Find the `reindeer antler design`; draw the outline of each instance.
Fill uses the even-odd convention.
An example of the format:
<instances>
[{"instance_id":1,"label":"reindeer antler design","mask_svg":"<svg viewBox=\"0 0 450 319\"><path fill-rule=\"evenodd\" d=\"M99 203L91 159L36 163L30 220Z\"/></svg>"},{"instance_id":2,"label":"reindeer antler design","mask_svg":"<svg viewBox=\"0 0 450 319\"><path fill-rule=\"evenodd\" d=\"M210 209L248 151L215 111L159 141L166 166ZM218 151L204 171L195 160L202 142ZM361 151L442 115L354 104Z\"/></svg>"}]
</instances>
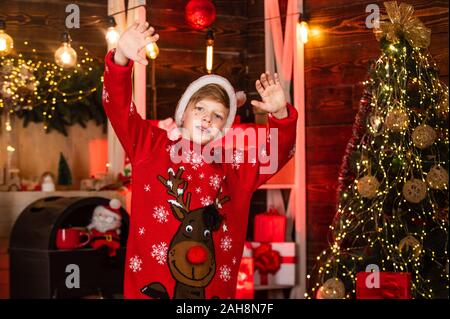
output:
<instances>
[{"instance_id":1,"label":"reindeer antler design","mask_svg":"<svg viewBox=\"0 0 450 319\"><path fill-rule=\"evenodd\" d=\"M221 209L222 208L222 204L229 201L230 200L230 196L227 195L222 197L221 198L222 194L222 187L220 187L219 191L215 199L215 203L214 204L217 209Z\"/></svg>"},{"instance_id":2,"label":"reindeer antler design","mask_svg":"<svg viewBox=\"0 0 450 319\"><path fill-rule=\"evenodd\" d=\"M169 176L167 180L162 176L158 174L158 179L167 189L167 193L175 198L175 200L173 199L167 200L171 204L171 208L175 216L181 221L189 211L190 201L191 197L191 193L189 191L186 195L186 200L185 197L185 192L188 186L188 182L180 177L185 170L183 166L180 166L176 172L176 174L172 168L167 169Z\"/></svg>"}]
</instances>

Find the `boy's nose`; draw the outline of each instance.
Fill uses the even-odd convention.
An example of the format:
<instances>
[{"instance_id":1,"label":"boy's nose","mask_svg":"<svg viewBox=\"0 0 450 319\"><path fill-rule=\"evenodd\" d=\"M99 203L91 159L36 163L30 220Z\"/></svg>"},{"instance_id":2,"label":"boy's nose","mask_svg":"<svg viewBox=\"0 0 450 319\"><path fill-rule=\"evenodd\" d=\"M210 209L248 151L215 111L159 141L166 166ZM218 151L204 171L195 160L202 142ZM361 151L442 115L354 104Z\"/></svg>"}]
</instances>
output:
<instances>
[{"instance_id":1,"label":"boy's nose","mask_svg":"<svg viewBox=\"0 0 450 319\"><path fill-rule=\"evenodd\" d=\"M207 255L206 249L202 246L198 245L196 245L189 248L186 254L186 257L189 263L194 264L202 264L206 261Z\"/></svg>"}]
</instances>

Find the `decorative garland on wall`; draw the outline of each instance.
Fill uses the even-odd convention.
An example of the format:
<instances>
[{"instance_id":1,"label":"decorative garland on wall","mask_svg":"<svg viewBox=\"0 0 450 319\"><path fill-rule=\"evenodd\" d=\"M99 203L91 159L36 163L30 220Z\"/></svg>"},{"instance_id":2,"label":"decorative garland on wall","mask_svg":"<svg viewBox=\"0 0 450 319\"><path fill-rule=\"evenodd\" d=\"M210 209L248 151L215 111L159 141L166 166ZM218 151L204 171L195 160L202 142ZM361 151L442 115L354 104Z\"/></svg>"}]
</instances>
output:
<instances>
[{"instance_id":1,"label":"decorative garland on wall","mask_svg":"<svg viewBox=\"0 0 450 319\"><path fill-rule=\"evenodd\" d=\"M64 69L51 62L42 61L35 57L30 57L20 54L15 57L8 56L0 58L0 113L9 112L9 116L14 115L23 120L23 126L27 127L30 122L43 123L43 128L47 133L55 130L67 136L67 127L77 123L86 128L86 123L91 120L95 120L96 125L103 125L103 130L106 134L106 116L101 103L103 64L93 59L81 45L79 51L79 61L73 69Z\"/></svg>"}]
</instances>

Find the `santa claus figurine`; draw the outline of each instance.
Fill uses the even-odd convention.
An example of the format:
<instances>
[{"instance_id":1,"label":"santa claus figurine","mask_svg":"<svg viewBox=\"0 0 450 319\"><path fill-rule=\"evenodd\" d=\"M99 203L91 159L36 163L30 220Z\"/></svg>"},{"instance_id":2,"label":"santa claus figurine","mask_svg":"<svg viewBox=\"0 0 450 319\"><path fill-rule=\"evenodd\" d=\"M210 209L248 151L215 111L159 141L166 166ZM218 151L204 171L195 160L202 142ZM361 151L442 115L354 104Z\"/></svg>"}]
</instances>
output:
<instances>
[{"instance_id":1,"label":"santa claus figurine","mask_svg":"<svg viewBox=\"0 0 450 319\"><path fill-rule=\"evenodd\" d=\"M121 204L118 199L111 199L108 205L100 205L95 208L92 217L91 222L87 227L91 234L91 239L90 244L92 248L97 249L104 246L107 246L108 255L111 257L115 256L117 250L120 246L120 236L119 238L122 217L120 210Z\"/></svg>"}]
</instances>

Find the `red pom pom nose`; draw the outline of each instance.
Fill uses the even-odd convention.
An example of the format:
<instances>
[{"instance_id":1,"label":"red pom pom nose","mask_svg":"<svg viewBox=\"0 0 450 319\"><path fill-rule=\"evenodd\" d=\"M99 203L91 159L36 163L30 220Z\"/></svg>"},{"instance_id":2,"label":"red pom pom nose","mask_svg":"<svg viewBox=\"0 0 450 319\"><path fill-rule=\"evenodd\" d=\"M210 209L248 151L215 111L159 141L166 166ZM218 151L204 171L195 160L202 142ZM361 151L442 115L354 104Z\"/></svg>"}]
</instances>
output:
<instances>
[{"instance_id":1,"label":"red pom pom nose","mask_svg":"<svg viewBox=\"0 0 450 319\"><path fill-rule=\"evenodd\" d=\"M186 255L186 257L189 263L194 264L201 264L205 262L207 257L207 253L206 249L203 246L197 245L196 246L192 246L188 251Z\"/></svg>"}]
</instances>

